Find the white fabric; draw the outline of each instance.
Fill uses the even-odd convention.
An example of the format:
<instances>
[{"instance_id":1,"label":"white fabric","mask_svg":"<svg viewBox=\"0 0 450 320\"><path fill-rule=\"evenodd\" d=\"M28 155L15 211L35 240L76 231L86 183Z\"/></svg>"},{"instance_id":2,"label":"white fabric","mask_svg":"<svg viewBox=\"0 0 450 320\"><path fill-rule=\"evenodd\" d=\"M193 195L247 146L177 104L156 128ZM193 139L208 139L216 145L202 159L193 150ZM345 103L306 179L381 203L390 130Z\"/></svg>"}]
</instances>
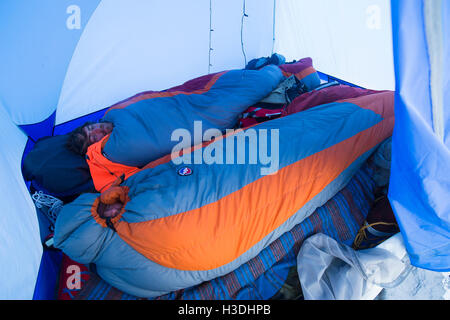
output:
<instances>
[{"instance_id":1,"label":"white fabric","mask_svg":"<svg viewBox=\"0 0 450 320\"><path fill-rule=\"evenodd\" d=\"M57 108L56 125L104 108L140 92L151 90L163 90L208 73L244 67L245 63L243 56L241 42L241 20L243 12L243 1L211 1L211 49L210 54L210 0L188 1L159 1L135 0L131 2L118 0L101 1L91 17L84 30L70 63L63 86ZM273 0L247 0L246 5L246 12L248 16L244 19L242 36L247 59L270 55L272 48Z\"/></svg>"},{"instance_id":2,"label":"white fabric","mask_svg":"<svg viewBox=\"0 0 450 320\"><path fill-rule=\"evenodd\" d=\"M2 150L0 158L0 201L1 205L0 218L0 299L32 299L42 254L42 247L40 239L38 222L35 208L23 179L20 164L27 137L23 132L13 124L4 108L0 105L0 150Z\"/></svg>"},{"instance_id":3,"label":"white fabric","mask_svg":"<svg viewBox=\"0 0 450 320\"><path fill-rule=\"evenodd\" d=\"M307 56L312 57L315 68L320 71L370 89L395 89L395 80L393 64L392 32L389 0L284 0L277 1L275 34L275 52L282 54L289 60L296 59Z\"/></svg>"},{"instance_id":4,"label":"white fabric","mask_svg":"<svg viewBox=\"0 0 450 320\"><path fill-rule=\"evenodd\" d=\"M407 275L411 269L400 232L374 248L356 251L349 247L340 243L326 235L320 233L307 238L302 245L297 258L297 266L299 278L305 300L372 300L379 294L383 287L396 287Z\"/></svg>"},{"instance_id":5,"label":"white fabric","mask_svg":"<svg viewBox=\"0 0 450 320\"><path fill-rule=\"evenodd\" d=\"M401 283L396 287L383 289L376 298L376 300L450 300L450 272L437 272L429 270L413 267L411 271L402 283Z\"/></svg>"},{"instance_id":6,"label":"white fabric","mask_svg":"<svg viewBox=\"0 0 450 320\"><path fill-rule=\"evenodd\" d=\"M209 0L191 1L159 1L137 0L131 1L109 0L100 2L85 28L75 51L68 69L59 100L56 117L56 125L104 108L142 91L153 90L161 90L181 83L193 77L207 73L209 25Z\"/></svg>"}]
</instances>

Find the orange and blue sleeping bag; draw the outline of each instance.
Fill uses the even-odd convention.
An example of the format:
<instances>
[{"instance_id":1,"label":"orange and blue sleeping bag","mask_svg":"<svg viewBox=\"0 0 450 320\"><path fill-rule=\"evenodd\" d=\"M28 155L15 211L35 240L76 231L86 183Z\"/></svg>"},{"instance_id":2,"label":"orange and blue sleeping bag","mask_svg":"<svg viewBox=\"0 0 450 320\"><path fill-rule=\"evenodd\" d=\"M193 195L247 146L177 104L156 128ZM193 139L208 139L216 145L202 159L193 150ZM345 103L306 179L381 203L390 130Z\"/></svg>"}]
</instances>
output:
<instances>
[{"instance_id":1,"label":"orange and blue sleeping bag","mask_svg":"<svg viewBox=\"0 0 450 320\"><path fill-rule=\"evenodd\" d=\"M165 147L170 151L141 167L125 166L126 179L116 188L120 188L125 204L120 214L106 221L97 212L100 198L108 192L83 194L62 208L56 221L54 243L72 259L83 264L95 263L98 274L111 285L127 293L141 297L154 297L180 289L193 286L231 272L254 257L278 237L306 218L343 188L381 142L391 136L394 124L394 93L390 91L370 92L365 95L324 104L250 127L243 130L231 131L210 141L201 143L178 154L170 154L171 145ZM183 106L193 108L196 94L201 95L205 92L197 92L190 95L176 94L159 99L174 99ZM276 66L270 66L271 71L259 79L267 78L266 91L278 83L272 76L283 69ZM229 119L237 120L238 114L231 109ZM255 102L249 101L238 108L245 108ZM98 146L108 146L104 139ZM220 95L212 99L220 100Z\"/></svg>"},{"instance_id":2,"label":"orange and blue sleeping bag","mask_svg":"<svg viewBox=\"0 0 450 320\"><path fill-rule=\"evenodd\" d=\"M151 91L143 92L110 107L101 120L114 123L114 128L112 133L99 142L89 147L86 155L94 185L98 191L104 191L116 180L123 175L127 177L153 162L170 153L173 147L178 144L171 136L176 129L182 128L192 133L190 141L185 141L186 146L192 146L202 142L203 133L211 129L225 130L234 127L243 111L271 93L274 88L287 77L294 75L308 88L312 90L320 84L319 76L312 64L311 58L305 58L295 62L278 66L270 65L258 70L232 70L211 74L193 79L179 86L158 92ZM193 134L195 121L202 121L198 136Z\"/></svg>"}]
</instances>

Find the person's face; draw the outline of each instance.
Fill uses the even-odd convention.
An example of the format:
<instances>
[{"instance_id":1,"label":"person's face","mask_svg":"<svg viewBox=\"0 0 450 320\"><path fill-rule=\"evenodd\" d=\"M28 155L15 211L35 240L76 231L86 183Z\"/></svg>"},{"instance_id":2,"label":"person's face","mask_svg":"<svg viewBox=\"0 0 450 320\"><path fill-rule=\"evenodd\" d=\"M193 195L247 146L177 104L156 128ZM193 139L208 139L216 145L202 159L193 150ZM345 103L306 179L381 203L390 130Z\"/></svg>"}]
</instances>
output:
<instances>
[{"instance_id":1,"label":"person's face","mask_svg":"<svg viewBox=\"0 0 450 320\"><path fill-rule=\"evenodd\" d=\"M83 128L87 138L87 144L88 146L99 141L105 136L112 132L113 127L112 123L104 122L101 123L96 123L87 125L87 126Z\"/></svg>"}]
</instances>

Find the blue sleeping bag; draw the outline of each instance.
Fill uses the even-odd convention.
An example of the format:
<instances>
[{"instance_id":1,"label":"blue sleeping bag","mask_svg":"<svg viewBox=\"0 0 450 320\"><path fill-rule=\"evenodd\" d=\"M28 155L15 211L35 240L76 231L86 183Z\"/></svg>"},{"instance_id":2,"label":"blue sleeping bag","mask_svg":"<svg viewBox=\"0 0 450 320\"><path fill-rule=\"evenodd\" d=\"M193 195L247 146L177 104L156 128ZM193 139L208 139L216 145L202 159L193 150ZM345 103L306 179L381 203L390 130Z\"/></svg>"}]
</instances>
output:
<instances>
[{"instance_id":1,"label":"blue sleeping bag","mask_svg":"<svg viewBox=\"0 0 450 320\"><path fill-rule=\"evenodd\" d=\"M186 146L200 143L204 131L213 128L221 130L234 127L240 114L247 108L267 96L285 78L278 66L270 65L258 70L233 70L209 75L195 79L180 86L161 92L146 92L111 107L102 119L114 123L114 129L103 148L103 154L113 162L135 167L141 167L156 159L169 153L179 141L176 137L174 142L171 136L175 129L184 129L194 133L194 121L201 121L201 135L191 137L193 141L186 141Z\"/></svg>"}]
</instances>

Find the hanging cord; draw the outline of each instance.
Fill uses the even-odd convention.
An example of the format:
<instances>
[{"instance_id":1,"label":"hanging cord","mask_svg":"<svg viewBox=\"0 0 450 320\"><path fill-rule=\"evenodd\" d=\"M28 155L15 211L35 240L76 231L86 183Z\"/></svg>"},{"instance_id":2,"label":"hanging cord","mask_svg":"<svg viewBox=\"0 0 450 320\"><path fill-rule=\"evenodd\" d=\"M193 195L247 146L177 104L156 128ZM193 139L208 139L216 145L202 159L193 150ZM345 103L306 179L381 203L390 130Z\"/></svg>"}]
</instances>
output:
<instances>
[{"instance_id":1,"label":"hanging cord","mask_svg":"<svg viewBox=\"0 0 450 320\"><path fill-rule=\"evenodd\" d=\"M209 28L209 44L208 61L208 74L210 74L210 69L212 65L211 62L211 52L213 49L211 45L212 44L211 37L212 34L210 34L214 31L212 28L212 0L210 0L209 4L210 8L209 23L210 21Z\"/></svg>"},{"instance_id":2,"label":"hanging cord","mask_svg":"<svg viewBox=\"0 0 450 320\"><path fill-rule=\"evenodd\" d=\"M245 13L246 7L246 0L243 0L243 12L241 20L241 47L244 58L244 68L247 64L247 61L244 47L243 38L243 30L244 18L249 16Z\"/></svg>"},{"instance_id":3,"label":"hanging cord","mask_svg":"<svg viewBox=\"0 0 450 320\"><path fill-rule=\"evenodd\" d=\"M275 54L274 53L275 41L276 23L276 0L274 0L273 11L273 28L272 32L273 32L272 46L271 55Z\"/></svg>"},{"instance_id":4,"label":"hanging cord","mask_svg":"<svg viewBox=\"0 0 450 320\"><path fill-rule=\"evenodd\" d=\"M34 201L37 208L49 207L47 211L43 210L48 219L51 221L52 225L54 225L56 221L56 219L63 205L63 201L55 197L45 194L41 191L37 191L31 196Z\"/></svg>"}]
</instances>

